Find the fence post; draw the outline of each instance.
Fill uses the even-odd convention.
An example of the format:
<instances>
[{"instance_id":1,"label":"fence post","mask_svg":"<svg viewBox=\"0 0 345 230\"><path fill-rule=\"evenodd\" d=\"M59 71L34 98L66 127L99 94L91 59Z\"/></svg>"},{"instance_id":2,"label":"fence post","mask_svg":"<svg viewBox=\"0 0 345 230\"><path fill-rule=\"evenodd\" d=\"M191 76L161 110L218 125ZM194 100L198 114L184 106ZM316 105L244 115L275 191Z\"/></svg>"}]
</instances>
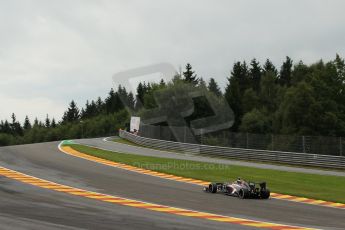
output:
<instances>
[{"instance_id":1,"label":"fence post","mask_svg":"<svg viewBox=\"0 0 345 230\"><path fill-rule=\"evenodd\" d=\"M303 152L304 154L306 149L305 148L305 136L302 136L302 146Z\"/></svg>"},{"instance_id":2,"label":"fence post","mask_svg":"<svg viewBox=\"0 0 345 230\"><path fill-rule=\"evenodd\" d=\"M203 145L203 129L202 132L200 134L200 139L199 144L202 145Z\"/></svg>"},{"instance_id":3,"label":"fence post","mask_svg":"<svg viewBox=\"0 0 345 230\"><path fill-rule=\"evenodd\" d=\"M223 136L224 146L229 146L229 141L227 137L226 136L226 131L223 131Z\"/></svg>"},{"instance_id":4,"label":"fence post","mask_svg":"<svg viewBox=\"0 0 345 230\"><path fill-rule=\"evenodd\" d=\"M167 140L171 141L172 139L171 134L172 136L171 132L172 134L172 131L170 127L168 126L167 125L167 130L165 130L169 132L167 132L168 134Z\"/></svg>"},{"instance_id":5,"label":"fence post","mask_svg":"<svg viewBox=\"0 0 345 230\"><path fill-rule=\"evenodd\" d=\"M184 143L186 143L186 127L188 126L184 126Z\"/></svg>"},{"instance_id":6,"label":"fence post","mask_svg":"<svg viewBox=\"0 0 345 230\"><path fill-rule=\"evenodd\" d=\"M344 155L343 154L342 141L342 137L339 138L340 144L340 156Z\"/></svg>"},{"instance_id":7,"label":"fence post","mask_svg":"<svg viewBox=\"0 0 345 230\"><path fill-rule=\"evenodd\" d=\"M246 133L246 147L248 150L249 146L249 142L248 133Z\"/></svg>"},{"instance_id":8,"label":"fence post","mask_svg":"<svg viewBox=\"0 0 345 230\"><path fill-rule=\"evenodd\" d=\"M161 139L160 130L160 126L158 126L156 130L155 135L157 138L157 139Z\"/></svg>"},{"instance_id":9,"label":"fence post","mask_svg":"<svg viewBox=\"0 0 345 230\"><path fill-rule=\"evenodd\" d=\"M271 134L271 141L272 151L274 151L274 136L275 135Z\"/></svg>"}]
</instances>

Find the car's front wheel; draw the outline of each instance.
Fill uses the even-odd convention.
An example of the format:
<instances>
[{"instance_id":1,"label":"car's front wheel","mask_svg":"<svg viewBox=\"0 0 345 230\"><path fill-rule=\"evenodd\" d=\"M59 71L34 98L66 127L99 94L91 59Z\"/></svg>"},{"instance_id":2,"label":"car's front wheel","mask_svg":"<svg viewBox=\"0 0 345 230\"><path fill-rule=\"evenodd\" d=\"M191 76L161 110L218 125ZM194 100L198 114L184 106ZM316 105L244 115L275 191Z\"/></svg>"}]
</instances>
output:
<instances>
[{"instance_id":1,"label":"car's front wheel","mask_svg":"<svg viewBox=\"0 0 345 230\"><path fill-rule=\"evenodd\" d=\"M240 189L238 196L240 199L245 199L249 197L249 191L247 189L241 188L243 189Z\"/></svg>"}]
</instances>

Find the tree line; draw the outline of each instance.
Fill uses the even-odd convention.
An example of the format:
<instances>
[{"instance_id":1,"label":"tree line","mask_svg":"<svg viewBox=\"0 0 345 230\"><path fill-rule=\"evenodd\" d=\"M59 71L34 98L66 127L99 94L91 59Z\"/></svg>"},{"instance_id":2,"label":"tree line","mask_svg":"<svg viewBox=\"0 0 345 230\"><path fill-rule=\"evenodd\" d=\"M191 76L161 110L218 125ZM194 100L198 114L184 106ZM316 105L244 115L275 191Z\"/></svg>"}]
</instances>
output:
<instances>
[{"instance_id":1,"label":"tree line","mask_svg":"<svg viewBox=\"0 0 345 230\"><path fill-rule=\"evenodd\" d=\"M107 98L103 101L99 96L96 100L88 101L86 102L85 106L80 109L73 99L64 113L60 121L57 122L54 118L50 119L48 114L44 121L40 121L36 118L32 123L26 115L23 123L18 122L14 113L12 114L11 121L0 121L0 146L19 144L35 143L40 142L55 141L65 139L69 139L91 137L97 137L116 134L118 129L125 127L125 126L129 119L129 113L125 110L120 98L124 96L134 104L133 94L130 92L128 93L124 87L119 86L118 90L115 92L112 88L110 91Z\"/></svg>"},{"instance_id":2,"label":"tree line","mask_svg":"<svg viewBox=\"0 0 345 230\"><path fill-rule=\"evenodd\" d=\"M335 59L327 62L321 60L313 64L308 65L300 61L295 63L288 56L278 69L268 58L263 64L254 59L250 61L235 62L227 79L227 84L223 92L214 78L209 78L207 82L196 74L191 64L187 64L184 71L178 74L169 83L162 80L158 83L146 82L140 82L135 93L129 92L124 86L119 86L116 90L111 89L103 101L99 96L96 100L87 101L83 107L79 108L73 99L60 120L51 119L48 115L44 121L35 120L31 122L27 116L21 124L13 113L10 121L0 121L0 146L75 138L90 137L115 134L117 129L126 125L129 120L130 112L145 117L145 112L149 109L157 108L156 94L168 97L170 91L181 92L191 90L183 87L181 83L189 83L187 87L203 89L215 102L225 100L234 112L235 121L230 130L234 132L266 133L300 135L345 136L345 66L344 59L337 55ZM192 121L212 114L212 110L203 98L197 98L193 101L195 110L192 115L186 118L187 126ZM166 112L172 114L174 109Z\"/></svg>"},{"instance_id":3,"label":"tree line","mask_svg":"<svg viewBox=\"0 0 345 230\"><path fill-rule=\"evenodd\" d=\"M335 59L326 63L321 60L316 63L310 65L306 65L301 61L295 64L288 56L278 71L268 59L261 68L256 59L252 60L249 67L245 62L237 62L234 66L225 92L225 96L236 116L235 125L232 127L233 131L240 131L256 133L268 133L283 134L339 136L345 136L345 67L344 60L337 54Z\"/></svg>"},{"instance_id":4,"label":"tree line","mask_svg":"<svg viewBox=\"0 0 345 230\"><path fill-rule=\"evenodd\" d=\"M153 96L155 92L162 96L162 91L168 91L174 88L178 93L179 81L187 82L194 87L207 90L212 96L213 101L225 99L235 114L235 121L230 130L234 132L242 132L266 134L308 135L313 136L345 136L345 68L344 59L337 55L335 59L327 62L321 61L308 65L301 61L294 63L292 59L287 57L278 69L268 58L262 65L255 59L251 60L248 65L247 61L235 62L227 79L227 84L223 92L214 78L210 78L206 83L203 78L196 75L190 64L186 65L185 71L179 74L168 84L152 84L146 90L145 84L139 84L138 91L139 98L146 108L153 108L157 106ZM185 120L191 120L212 114L212 109L200 98L194 99L195 112Z\"/></svg>"}]
</instances>

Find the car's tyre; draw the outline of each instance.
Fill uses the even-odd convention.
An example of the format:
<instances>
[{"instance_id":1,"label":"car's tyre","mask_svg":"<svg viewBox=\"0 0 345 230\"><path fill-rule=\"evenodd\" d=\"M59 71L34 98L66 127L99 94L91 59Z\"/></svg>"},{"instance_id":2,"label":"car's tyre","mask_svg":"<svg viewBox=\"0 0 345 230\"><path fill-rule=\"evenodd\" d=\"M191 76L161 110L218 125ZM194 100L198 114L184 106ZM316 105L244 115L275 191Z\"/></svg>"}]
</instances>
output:
<instances>
[{"instance_id":1,"label":"car's tyre","mask_svg":"<svg viewBox=\"0 0 345 230\"><path fill-rule=\"evenodd\" d=\"M260 192L260 198L263 199L268 199L270 196L270 191L271 190L267 189Z\"/></svg>"},{"instance_id":2,"label":"car's tyre","mask_svg":"<svg viewBox=\"0 0 345 230\"><path fill-rule=\"evenodd\" d=\"M217 184L215 183L211 183L209 186L209 192L214 193L218 192L217 191Z\"/></svg>"},{"instance_id":3,"label":"car's tyre","mask_svg":"<svg viewBox=\"0 0 345 230\"><path fill-rule=\"evenodd\" d=\"M249 191L247 189L243 188L241 189L240 190L238 194L238 197L241 199L245 199L249 198Z\"/></svg>"}]
</instances>

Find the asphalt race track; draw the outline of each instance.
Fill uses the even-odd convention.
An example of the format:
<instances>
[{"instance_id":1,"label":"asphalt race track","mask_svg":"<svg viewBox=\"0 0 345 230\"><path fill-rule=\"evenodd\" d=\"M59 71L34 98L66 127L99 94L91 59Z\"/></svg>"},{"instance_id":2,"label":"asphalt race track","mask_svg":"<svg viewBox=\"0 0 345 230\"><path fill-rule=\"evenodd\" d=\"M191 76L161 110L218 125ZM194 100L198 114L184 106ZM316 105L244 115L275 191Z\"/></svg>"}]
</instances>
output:
<instances>
[{"instance_id":1,"label":"asphalt race track","mask_svg":"<svg viewBox=\"0 0 345 230\"><path fill-rule=\"evenodd\" d=\"M345 229L345 210L323 207L272 199L268 200L246 200L220 195L213 195L202 192L199 186L173 181L136 173L99 164L62 153L57 149L59 142L46 143L7 147L0 148L0 166L21 172L32 176L67 185L92 191L160 204L230 216L277 223L325 229ZM116 205L39 188L0 176L0 229L257 229L238 225L228 224L212 221L161 213L135 208ZM143 151L139 147L136 151Z\"/></svg>"}]
</instances>

